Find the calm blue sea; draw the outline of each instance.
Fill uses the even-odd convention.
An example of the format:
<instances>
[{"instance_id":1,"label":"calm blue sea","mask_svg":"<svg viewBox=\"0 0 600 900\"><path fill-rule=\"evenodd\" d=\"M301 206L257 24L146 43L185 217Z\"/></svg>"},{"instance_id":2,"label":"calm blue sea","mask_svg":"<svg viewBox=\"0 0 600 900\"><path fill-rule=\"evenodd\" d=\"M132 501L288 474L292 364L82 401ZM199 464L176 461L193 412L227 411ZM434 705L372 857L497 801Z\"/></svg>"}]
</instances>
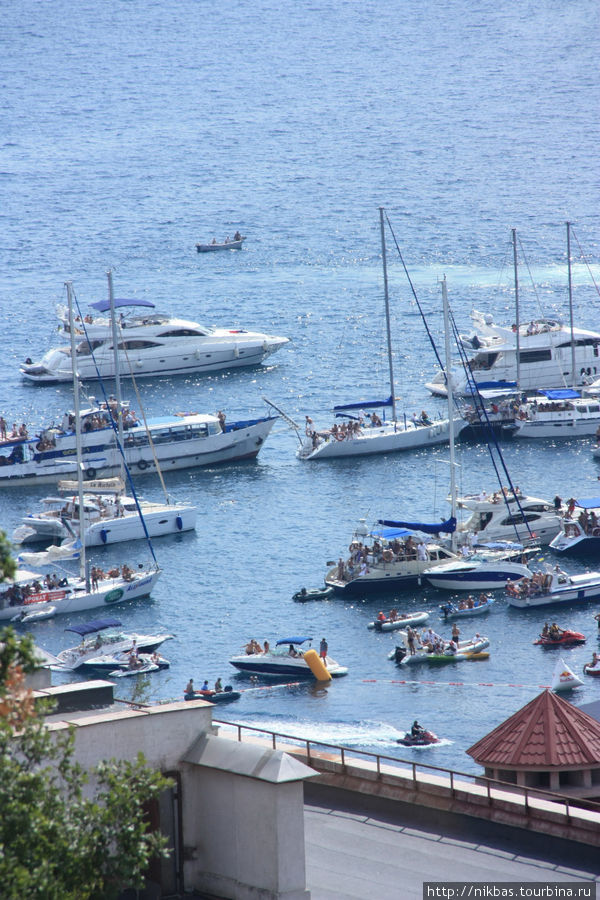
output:
<instances>
[{"instance_id":1,"label":"calm blue sea","mask_svg":"<svg viewBox=\"0 0 600 900\"><path fill-rule=\"evenodd\" d=\"M576 323L600 331L598 197L599 100L596 42L600 13L594 0L470 3L465 0L343 3L325 0L295 4L233 0L225 8L211 0L104 0L4 0L0 46L0 255L1 287L0 411L9 422L48 423L72 403L68 386L38 388L22 384L17 366L26 356L37 357L56 342L55 308L71 279L82 307L107 295L106 270L113 268L116 296L148 298L167 311L209 324L242 325L289 336L293 341L265 367L247 372L145 382L139 387L147 412L226 409L228 419L263 413L265 395L302 423L306 414L326 424L332 403L387 392L378 206L385 207L436 340L442 345L440 279L445 273L454 314L465 332L472 306L508 323L515 317L509 229L519 230L522 318L542 314L568 317L565 220L573 221ZM447 516L448 449L311 465L295 460L296 435L278 424L256 462L174 475L167 484L173 496L199 505L197 532L155 542L164 573L151 600L120 610L124 624L136 630L168 629L175 637L164 648L173 666L141 686L119 685L120 697L179 698L188 678L240 682L226 660L251 637L272 642L293 632L328 638L331 654L350 668L349 676L318 692L307 687L247 692L221 716L299 735L400 755L395 740L416 716L448 741L419 759L473 771L466 748L548 685L557 656L530 645L546 615L497 605L485 621L472 619L472 630L486 631L492 643L490 660L414 675L438 684L398 684L399 673L386 657L395 639L365 629L380 608L430 609L435 626L442 595L430 590L385 597L298 605L290 599L297 589L321 584L327 561L344 552L358 518ZM590 495L600 490L588 441L504 445L513 480L533 496ZM389 259L397 390L407 410L444 411L423 386L436 364L393 244ZM460 451L459 490L496 489L486 447L472 445ZM564 659L578 671L596 646L592 608L556 612L559 621L588 633L588 646L567 652ZM48 490L2 491L0 523L9 533ZM238 227L248 238L243 252L197 255L194 243L231 235ZM37 625L35 639L52 652L71 644L64 618ZM135 543L97 553L96 562L147 560L143 545ZM599 686L588 682L572 698L577 703L597 698ZM159 496L157 483L139 480L142 495ZM130 384L123 391L137 407Z\"/></svg>"}]
</instances>

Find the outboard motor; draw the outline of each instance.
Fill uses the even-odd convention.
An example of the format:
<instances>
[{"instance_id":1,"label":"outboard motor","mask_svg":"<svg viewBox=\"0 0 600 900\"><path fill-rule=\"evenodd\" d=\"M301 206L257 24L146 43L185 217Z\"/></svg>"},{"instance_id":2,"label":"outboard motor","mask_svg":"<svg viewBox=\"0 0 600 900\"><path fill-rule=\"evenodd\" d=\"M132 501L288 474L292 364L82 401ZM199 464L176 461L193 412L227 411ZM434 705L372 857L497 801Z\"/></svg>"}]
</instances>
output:
<instances>
[{"instance_id":1,"label":"outboard motor","mask_svg":"<svg viewBox=\"0 0 600 900\"><path fill-rule=\"evenodd\" d=\"M408 651L405 647L401 646L396 646L395 650L394 659L396 663L401 663L406 656Z\"/></svg>"}]
</instances>

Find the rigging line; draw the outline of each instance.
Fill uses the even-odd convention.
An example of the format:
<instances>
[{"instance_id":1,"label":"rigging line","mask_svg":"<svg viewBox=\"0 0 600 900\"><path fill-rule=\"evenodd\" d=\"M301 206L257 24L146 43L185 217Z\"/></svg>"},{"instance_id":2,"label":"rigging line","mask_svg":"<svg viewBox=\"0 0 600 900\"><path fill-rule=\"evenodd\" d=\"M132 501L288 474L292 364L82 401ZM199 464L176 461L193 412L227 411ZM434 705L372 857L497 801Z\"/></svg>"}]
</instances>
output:
<instances>
[{"instance_id":1,"label":"rigging line","mask_svg":"<svg viewBox=\"0 0 600 900\"><path fill-rule=\"evenodd\" d=\"M509 514L513 515L508 502L508 497L502 488L502 481L493 451L494 447L497 454L511 491L515 499L524 524L527 529L531 540L534 540L534 535L524 513L519 497L515 489L501 450L490 421L487 410L473 377L466 358L466 353L463 346L458 340L458 333L456 323L451 309L449 313L452 328L467 378L467 383L471 389L475 407L480 423L485 419L487 436L485 439L489 455L498 481L505 505ZM519 539L517 523L512 522L517 539Z\"/></svg>"},{"instance_id":2,"label":"rigging line","mask_svg":"<svg viewBox=\"0 0 600 900\"><path fill-rule=\"evenodd\" d=\"M571 235L575 237L576 242L580 252L580 257L583 261L587 269L593 284L597 292L600 296L600 289L594 277L591 267L585 254L582 248L578 238L572 226L571 227Z\"/></svg>"},{"instance_id":3,"label":"rigging line","mask_svg":"<svg viewBox=\"0 0 600 900\"><path fill-rule=\"evenodd\" d=\"M73 293L74 299L83 328L86 341L90 350L96 372L99 385L109 414L111 426L113 430L117 447L121 455L124 469L143 528L147 543L156 566L158 567L158 562L137 495L130 470L128 466L124 451L119 438L118 428L111 409L108 402L108 398L103 379L101 378L96 360L94 351L87 332L86 324L76 295ZM122 410L119 410L117 414L122 415ZM75 366L75 360L72 360L72 366Z\"/></svg>"},{"instance_id":4,"label":"rigging line","mask_svg":"<svg viewBox=\"0 0 600 900\"><path fill-rule=\"evenodd\" d=\"M397 240L388 216L384 210L385 218L389 228L400 259L406 276L423 322L431 345L440 368L443 372L445 367L442 362L422 308L418 298L412 281L409 274Z\"/></svg>"},{"instance_id":5,"label":"rigging line","mask_svg":"<svg viewBox=\"0 0 600 900\"><path fill-rule=\"evenodd\" d=\"M543 320L545 318L544 311L530 268L528 259L526 255L519 235L517 233L517 239L521 252L533 289L536 298L538 309ZM561 362L555 353L552 354L556 366L557 372L565 389L568 387ZM549 329L547 333L551 347L556 351L556 345L552 333Z\"/></svg>"}]
</instances>

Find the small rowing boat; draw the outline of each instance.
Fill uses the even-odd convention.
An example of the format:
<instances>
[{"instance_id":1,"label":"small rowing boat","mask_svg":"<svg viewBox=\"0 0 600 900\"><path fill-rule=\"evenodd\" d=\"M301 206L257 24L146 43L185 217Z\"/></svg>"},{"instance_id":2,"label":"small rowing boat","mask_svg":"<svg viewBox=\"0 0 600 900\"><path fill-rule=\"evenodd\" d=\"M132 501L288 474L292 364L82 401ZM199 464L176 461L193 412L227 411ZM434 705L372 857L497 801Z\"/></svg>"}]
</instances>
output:
<instances>
[{"instance_id":1,"label":"small rowing boat","mask_svg":"<svg viewBox=\"0 0 600 900\"><path fill-rule=\"evenodd\" d=\"M223 250L241 249L242 245L246 238L243 236L236 240L227 240L221 243L210 243L206 244L200 243L196 244L197 253L209 252Z\"/></svg>"}]
</instances>

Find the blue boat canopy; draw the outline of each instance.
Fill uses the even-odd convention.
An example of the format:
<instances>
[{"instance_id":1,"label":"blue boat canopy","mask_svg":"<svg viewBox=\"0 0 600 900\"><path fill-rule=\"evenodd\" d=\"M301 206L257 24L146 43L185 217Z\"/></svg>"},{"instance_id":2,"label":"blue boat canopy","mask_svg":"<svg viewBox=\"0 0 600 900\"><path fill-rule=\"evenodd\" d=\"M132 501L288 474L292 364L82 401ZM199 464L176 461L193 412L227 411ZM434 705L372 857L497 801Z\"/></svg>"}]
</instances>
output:
<instances>
[{"instance_id":1,"label":"blue boat canopy","mask_svg":"<svg viewBox=\"0 0 600 900\"><path fill-rule=\"evenodd\" d=\"M76 633L83 637L84 635L92 634L110 627L117 627L122 625L121 621L114 618L105 618L107 619L94 620L80 625L76 625L65 628L65 631L68 631Z\"/></svg>"},{"instance_id":2,"label":"blue boat canopy","mask_svg":"<svg viewBox=\"0 0 600 900\"><path fill-rule=\"evenodd\" d=\"M388 540L392 540L395 538L402 538L407 537L413 534L413 532L404 528L384 528L372 529L369 533L371 537Z\"/></svg>"},{"instance_id":3,"label":"blue boat canopy","mask_svg":"<svg viewBox=\"0 0 600 900\"><path fill-rule=\"evenodd\" d=\"M576 506L586 509L600 509L600 497L593 498L588 498L576 500Z\"/></svg>"},{"instance_id":4,"label":"blue boat canopy","mask_svg":"<svg viewBox=\"0 0 600 900\"><path fill-rule=\"evenodd\" d=\"M281 639L276 642L276 646L284 644L301 644L307 641L313 640L313 637L290 637L292 638Z\"/></svg>"},{"instance_id":5,"label":"blue boat canopy","mask_svg":"<svg viewBox=\"0 0 600 900\"><path fill-rule=\"evenodd\" d=\"M421 523L416 523L385 520L378 520L378 524L394 528L402 528L409 529L413 531L419 531L427 534L448 533L452 533L456 530L457 524L457 519L452 517L445 522L431 524Z\"/></svg>"},{"instance_id":6,"label":"blue boat canopy","mask_svg":"<svg viewBox=\"0 0 600 900\"><path fill-rule=\"evenodd\" d=\"M556 400L577 399L581 397L581 393L579 391L572 389L557 389L553 390L547 389L549 390L538 390L537 393L551 400Z\"/></svg>"},{"instance_id":7,"label":"blue boat canopy","mask_svg":"<svg viewBox=\"0 0 600 900\"><path fill-rule=\"evenodd\" d=\"M366 401L333 406L334 411L367 409L384 407L393 405L393 399L391 395L388 399L384 400Z\"/></svg>"},{"instance_id":8,"label":"blue boat canopy","mask_svg":"<svg viewBox=\"0 0 600 900\"><path fill-rule=\"evenodd\" d=\"M114 309L129 306L137 306L155 308L155 304L149 301L141 299L114 299ZM90 304L91 307L101 312L109 311L111 307L109 300L102 300L95 303Z\"/></svg>"}]
</instances>

